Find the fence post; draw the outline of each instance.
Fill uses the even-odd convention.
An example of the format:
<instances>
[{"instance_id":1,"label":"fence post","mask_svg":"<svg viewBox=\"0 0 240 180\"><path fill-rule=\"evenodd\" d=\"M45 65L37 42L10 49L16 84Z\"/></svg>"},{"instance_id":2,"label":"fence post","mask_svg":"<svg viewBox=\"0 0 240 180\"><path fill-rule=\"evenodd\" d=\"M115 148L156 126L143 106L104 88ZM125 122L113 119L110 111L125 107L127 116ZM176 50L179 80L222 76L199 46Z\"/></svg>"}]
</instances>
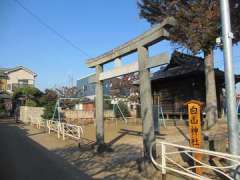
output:
<instances>
[{"instance_id":1,"label":"fence post","mask_svg":"<svg viewBox=\"0 0 240 180\"><path fill-rule=\"evenodd\" d=\"M62 123L58 122L57 126L57 130L58 140L60 137L60 128L61 124Z\"/></svg>"},{"instance_id":2,"label":"fence post","mask_svg":"<svg viewBox=\"0 0 240 180\"><path fill-rule=\"evenodd\" d=\"M184 113L180 112L180 119L182 122L183 118L183 114Z\"/></svg>"},{"instance_id":3,"label":"fence post","mask_svg":"<svg viewBox=\"0 0 240 180\"><path fill-rule=\"evenodd\" d=\"M48 132L50 135L51 129L50 121L46 121L48 122Z\"/></svg>"},{"instance_id":4,"label":"fence post","mask_svg":"<svg viewBox=\"0 0 240 180\"><path fill-rule=\"evenodd\" d=\"M76 126L78 127L77 131L78 129L78 137L80 140L80 135L81 137L80 132L80 126Z\"/></svg>"},{"instance_id":5,"label":"fence post","mask_svg":"<svg viewBox=\"0 0 240 180\"><path fill-rule=\"evenodd\" d=\"M166 180L166 160L165 156L166 148L164 144L161 144L161 148L162 150L161 154L162 158L162 180Z\"/></svg>"},{"instance_id":6,"label":"fence post","mask_svg":"<svg viewBox=\"0 0 240 180\"><path fill-rule=\"evenodd\" d=\"M65 140L65 132L64 123L62 123L62 128L63 140Z\"/></svg>"}]
</instances>

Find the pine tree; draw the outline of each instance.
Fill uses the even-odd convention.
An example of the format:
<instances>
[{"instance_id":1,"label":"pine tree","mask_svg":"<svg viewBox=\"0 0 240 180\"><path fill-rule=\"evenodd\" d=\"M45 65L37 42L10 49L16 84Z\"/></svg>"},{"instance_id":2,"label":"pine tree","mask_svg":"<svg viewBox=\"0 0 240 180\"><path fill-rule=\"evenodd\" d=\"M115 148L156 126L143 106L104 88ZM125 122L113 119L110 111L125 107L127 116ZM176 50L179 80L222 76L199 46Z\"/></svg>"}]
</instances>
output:
<instances>
[{"instance_id":1,"label":"pine tree","mask_svg":"<svg viewBox=\"0 0 240 180\"><path fill-rule=\"evenodd\" d=\"M216 87L214 69L213 50L217 48L216 42L216 38L221 36L221 28L220 7L219 0L141 0L138 4L140 11L140 17L144 18L152 24L160 23L167 17L174 17L176 20L176 25L170 29L170 41L174 44L181 48L189 50L194 54L200 53L204 53L206 90L206 109L207 129L209 129L217 122L217 108ZM238 43L240 39L240 0L230 0L232 30L234 34L233 43Z\"/></svg>"}]
</instances>

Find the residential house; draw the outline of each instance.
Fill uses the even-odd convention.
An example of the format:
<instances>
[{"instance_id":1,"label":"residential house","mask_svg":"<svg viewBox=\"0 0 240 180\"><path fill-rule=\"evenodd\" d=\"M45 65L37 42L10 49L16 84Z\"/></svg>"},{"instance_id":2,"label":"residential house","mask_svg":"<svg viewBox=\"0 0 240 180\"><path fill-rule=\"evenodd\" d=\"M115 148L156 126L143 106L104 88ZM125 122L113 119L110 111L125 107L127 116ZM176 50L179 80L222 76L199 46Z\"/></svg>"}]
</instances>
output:
<instances>
[{"instance_id":1,"label":"residential house","mask_svg":"<svg viewBox=\"0 0 240 180\"><path fill-rule=\"evenodd\" d=\"M34 86L37 75L36 73L27 68L22 66L17 66L19 67L11 68L0 68L0 91L6 91L10 93L11 93L15 90L20 87L30 86Z\"/></svg>"},{"instance_id":2,"label":"residential house","mask_svg":"<svg viewBox=\"0 0 240 180\"><path fill-rule=\"evenodd\" d=\"M3 71L1 68L0 71L0 92L3 92L7 90L7 81L8 77L7 74L3 73L6 71Z\"/></svg>"}]
</instances>

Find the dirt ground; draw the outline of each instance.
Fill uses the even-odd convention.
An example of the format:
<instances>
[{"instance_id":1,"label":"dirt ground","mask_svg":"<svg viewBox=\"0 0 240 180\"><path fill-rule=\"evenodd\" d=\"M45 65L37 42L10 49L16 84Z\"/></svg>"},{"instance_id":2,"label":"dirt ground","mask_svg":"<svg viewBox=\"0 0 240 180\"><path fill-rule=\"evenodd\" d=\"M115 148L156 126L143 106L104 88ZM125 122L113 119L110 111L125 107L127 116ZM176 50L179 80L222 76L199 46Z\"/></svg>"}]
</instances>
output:
<instances>
[{"instance_id":1,"label":"dirt ground","mask_svg":"<svg viewBox=\"0 0 240 180\"><path fill-rule=\"evenodd\" d=\"M113 151L99 155L90 147L95 141L95 134L96 132L94 124L83 126L84 134L80 143L80 147L78 147L78 142L70 139L62 140L62 138L58 139L55 133L48 134L46 133L42 133L43 130L39 130L29 125L21 125L20 128L27 129L31 136L29 136L31 139L40 144L47 149L54 152L68 162L75 166L95 179L160 179L160 172L153 173L151 177L139 172L139 167L137 162L143 156L142 135L142 127L140 123L130 122L127 125L122 121L117 122L113 121L107 121L105 124L105 142L110 144ZM186 126L181 126L177 127L171 126L167 126L167 128L161 128L161 134L156 138L164 141L187 145L188 141L186 135L188 130ZM170 176L168 179L177 179Z\"/></svg>"},{"instance_id":2,"label":"dirt ground","mask_svg":"<svg viewBox=\"0 0 240 180\"><path fill-rule=\"evenodd\" d=\"M41 131L28 128L27 130L24 126L17 124L14 120L8 119L0 119L0 142L1 146L0 151L0 179L3 180L63 180L77 180L82 179L87 180L93 179L88 175L74 166L65 161L60 157L43 146L39 143L37 143L30 138L34 138L41 139L42 142L46 142L45 145L49 147L51 141L56 146L60 147L60 145L56 143L56 138L47 138L47 136L43 136L39 134L45 134ZM42 140L47 139L48 141Z\"/></svg>"}]
</instances>

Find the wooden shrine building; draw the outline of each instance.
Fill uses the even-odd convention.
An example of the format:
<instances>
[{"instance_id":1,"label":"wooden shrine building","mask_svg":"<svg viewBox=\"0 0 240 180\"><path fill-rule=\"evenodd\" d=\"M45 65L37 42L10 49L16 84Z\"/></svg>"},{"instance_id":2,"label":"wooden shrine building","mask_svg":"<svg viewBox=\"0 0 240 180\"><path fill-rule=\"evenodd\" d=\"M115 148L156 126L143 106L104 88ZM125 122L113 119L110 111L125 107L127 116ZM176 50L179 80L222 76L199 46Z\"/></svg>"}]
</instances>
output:
<instances>
[{"instance_id":1,"label":"wooden shrine building","mask_svg":"<svg viewBox=\"0 0 240 180\"><path fill-rule=\"evenodd\" d=\"M205 103L205 95L206 97L205 86L204 60L200 57L192 56L180 53L175 51L170 59L170 63L163 67L158 71L153 74L151 82L153 99L153 105L159 105L162 109L164 114L172 116L182 114L186 114L186 108L184 105L184 103L192 99L201 101L201 102ZM218 107L218 112L219 116L220 116L224 106L224 92L223 90L225 86L224 81L224 72L218 69L214 69L215 73L216 86L216 90ZM240 76L235 74L235 79L236 83L240 81Z\"/></svg>"}]
</instances>

